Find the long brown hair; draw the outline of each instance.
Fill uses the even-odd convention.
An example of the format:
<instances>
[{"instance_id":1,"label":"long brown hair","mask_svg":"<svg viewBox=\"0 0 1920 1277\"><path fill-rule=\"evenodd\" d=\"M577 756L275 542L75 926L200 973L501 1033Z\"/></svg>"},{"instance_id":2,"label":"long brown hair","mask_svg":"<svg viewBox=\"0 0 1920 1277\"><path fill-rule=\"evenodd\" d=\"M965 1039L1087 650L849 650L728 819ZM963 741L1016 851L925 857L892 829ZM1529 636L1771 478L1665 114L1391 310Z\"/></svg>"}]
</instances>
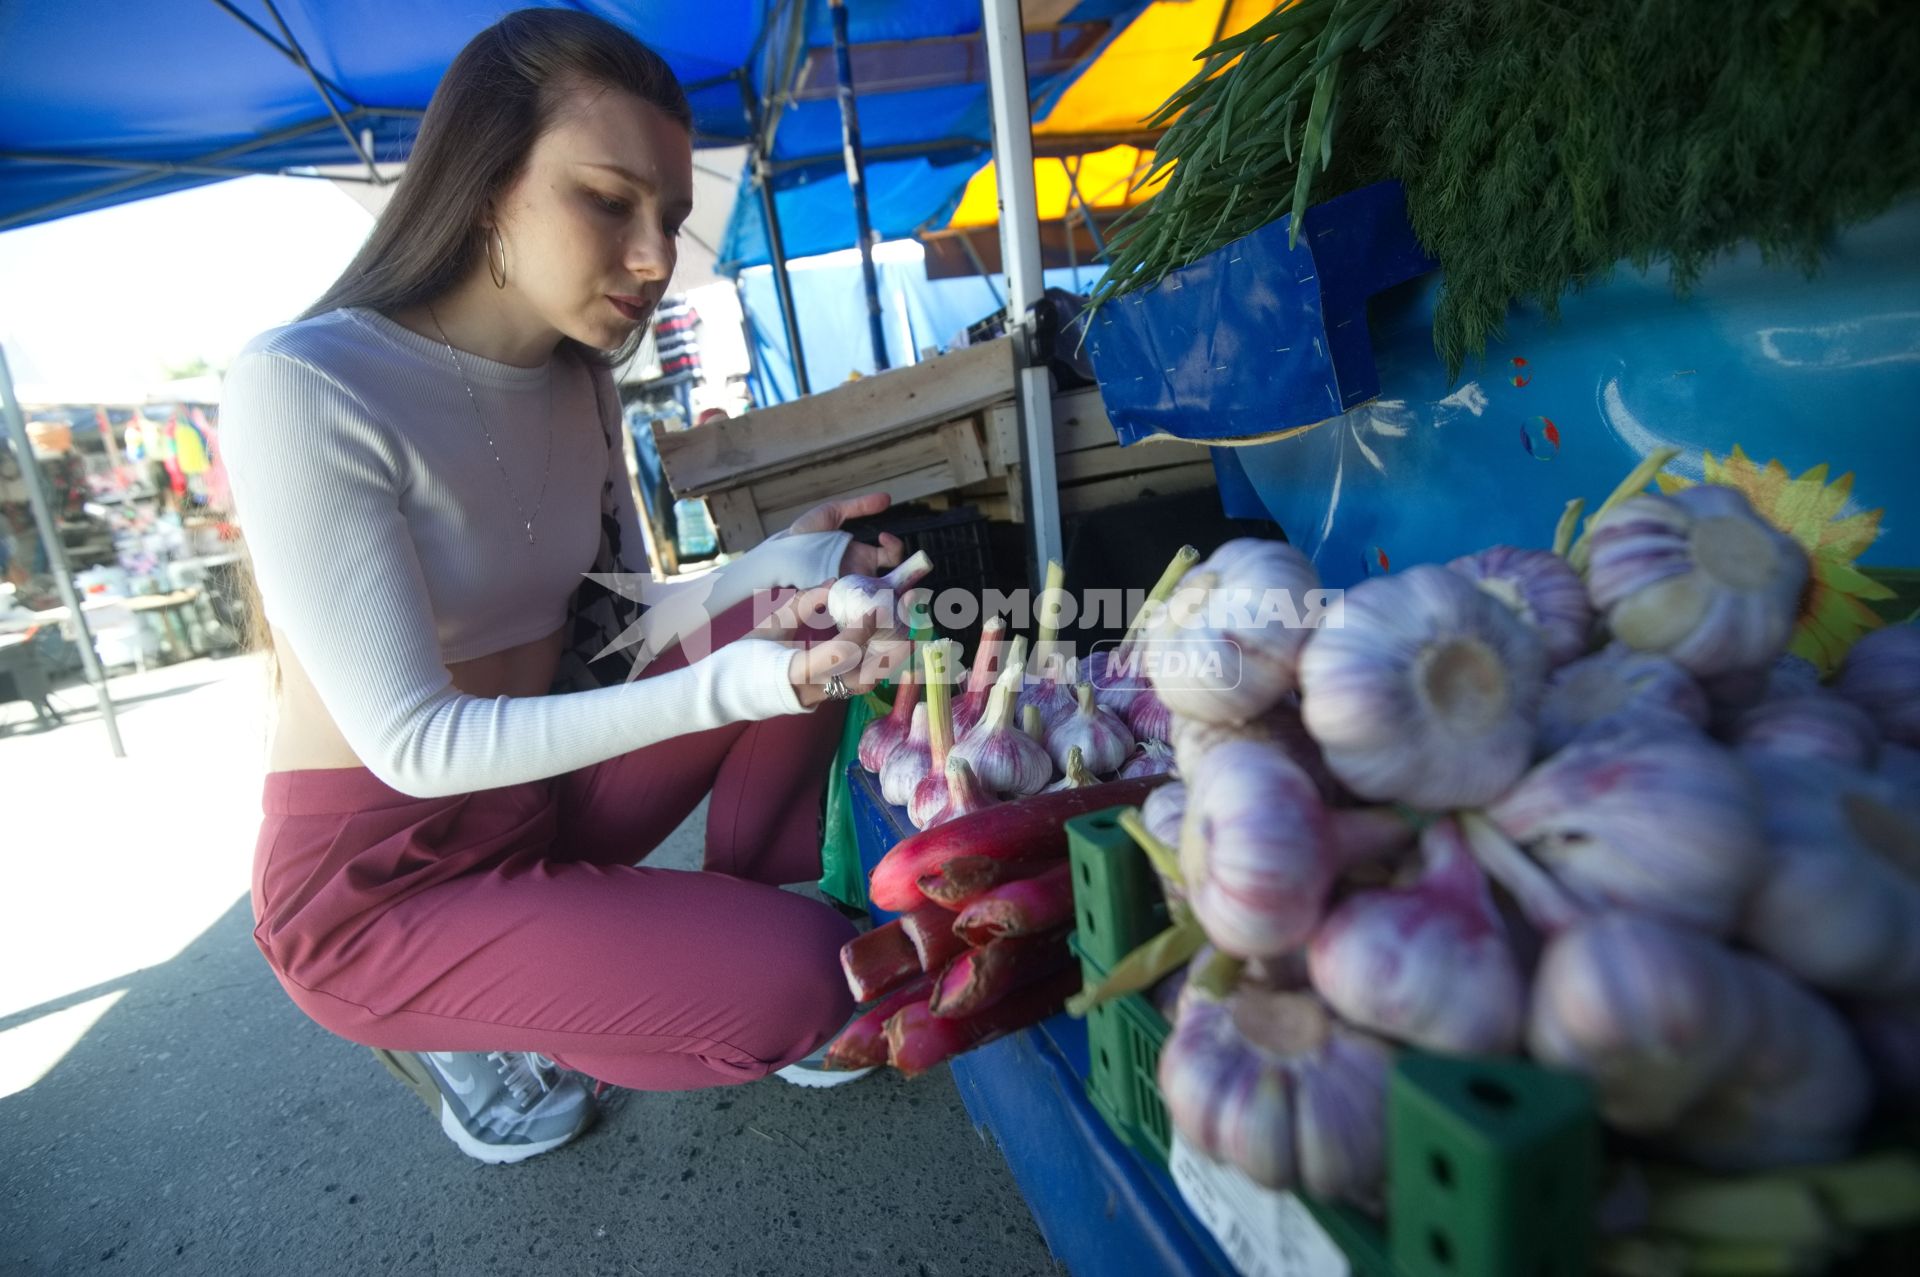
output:
<instances>
[{"instance_id":1,"label":"long brown hair","mask_svg":"<svg viewBox=\"0 0 1920 1277\"><path fill-rule=\"evenodd\" d=\"M691 132L692 113L683 88L665 60L626 31L601 18L572 10L537 8L512 12L474 37L452 61L424 113L402 178L364 245L333 284L300 316L301 320L344 307L365 307L388 315L441 297L478 269L484 249L483 217L523 170L533 146L575 90L619 90L648 103ZM270 685L277 690L281 679L250 559L242 578L248 619L247 646L268 652ZM605 352L565 338L560 349L584 361L618 365L630 358L645 335L642 326L619 348Z\"/></svg>"},{"instance_id":2,"label":"long brown hair","mask_svg":"<svg viewBox=\"0 0 1920 1277\"><path fill-rule=\"evenodd\" d=\"M425 111L403 176L365 244L332 286L301 315L303 319L343 307L365 307L388 314L437 299L477 270L484 250L483 216L521 173L534 143L549 126L571 92L581 88L621 90L653 106L691 132L693 116L682 86L664 59L633 36L604 19L577 11L541 8L515 11L474 37L452 61ZM617 351L597 351L568 339L562 344L583 359L619 365L631 357L645 335L642 326Z\"/></svg>"}]
</instances>

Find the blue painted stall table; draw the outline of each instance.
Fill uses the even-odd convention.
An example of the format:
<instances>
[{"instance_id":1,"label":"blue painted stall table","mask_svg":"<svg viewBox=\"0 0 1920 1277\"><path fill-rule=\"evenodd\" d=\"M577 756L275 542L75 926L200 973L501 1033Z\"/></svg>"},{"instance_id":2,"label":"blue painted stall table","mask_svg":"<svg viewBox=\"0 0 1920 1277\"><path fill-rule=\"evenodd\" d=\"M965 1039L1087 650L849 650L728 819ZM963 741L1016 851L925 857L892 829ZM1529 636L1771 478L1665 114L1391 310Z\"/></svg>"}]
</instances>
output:
<instances>
[{"instance_id":1,"label":"blue painted stall table","mask_svg":"<svg viewBox=\"0 0 1920 1277\"><path fill-rule=\"evenodd\" d=\"M1087 1098L1088 1050L1085 1023L1063 1013L953 1060L951 1073L972 1121L992 1133L1053 1255L1073 1273L1085 1277L1115 1273L1229 1275L1235 1269L1185 1205L1166 1171L1145 1165L1114 1136ZM876 780L855 762L848 772L861 863L868 874L890 848L914 832L904 810L885 803ZM873 907L877 921L895 916Z\"/></svg>"}]
</instances>

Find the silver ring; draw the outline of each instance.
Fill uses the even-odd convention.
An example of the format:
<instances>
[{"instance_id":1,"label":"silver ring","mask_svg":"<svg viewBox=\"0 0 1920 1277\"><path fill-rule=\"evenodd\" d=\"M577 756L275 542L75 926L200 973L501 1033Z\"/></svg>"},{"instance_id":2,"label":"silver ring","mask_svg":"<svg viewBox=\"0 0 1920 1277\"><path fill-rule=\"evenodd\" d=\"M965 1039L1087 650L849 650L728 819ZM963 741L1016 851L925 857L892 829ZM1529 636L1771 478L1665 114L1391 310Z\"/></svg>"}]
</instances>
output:
<instances>
[{"instance_id":1,"label":"silver ring","mask_svg":"<svg viewBox=\"0 0 1920 1277\"><path fill-rule=\"evenodd\" d=\"M829 676L824 692L826 699L834 701L845 701L851 699L854 694L841 675L835 674Z\"/></svg>"}]
</instances>

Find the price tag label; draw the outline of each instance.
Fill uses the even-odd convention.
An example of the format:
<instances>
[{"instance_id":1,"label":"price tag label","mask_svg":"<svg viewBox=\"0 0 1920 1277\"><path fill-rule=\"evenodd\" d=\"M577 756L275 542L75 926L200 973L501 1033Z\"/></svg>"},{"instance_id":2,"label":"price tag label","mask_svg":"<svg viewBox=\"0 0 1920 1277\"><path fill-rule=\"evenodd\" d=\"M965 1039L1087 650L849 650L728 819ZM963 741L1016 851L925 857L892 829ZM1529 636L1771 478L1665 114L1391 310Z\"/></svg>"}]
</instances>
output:
<instances>
[{"instance_id":1,"label":"price tag label","mask_svg":"<svg viewBox=\"0 0 1920 1277\"><path fill-rule=\"evenodd\" d=\"M1351 1277L1351 1268L1344 1254L1295 1195L1261 1188L1237 1169L1219 1164L1198 1153L1176 1133L1169 1158L1169 1172L1187 1203L1243 1277Z\"/></svg>"}]
</instances>

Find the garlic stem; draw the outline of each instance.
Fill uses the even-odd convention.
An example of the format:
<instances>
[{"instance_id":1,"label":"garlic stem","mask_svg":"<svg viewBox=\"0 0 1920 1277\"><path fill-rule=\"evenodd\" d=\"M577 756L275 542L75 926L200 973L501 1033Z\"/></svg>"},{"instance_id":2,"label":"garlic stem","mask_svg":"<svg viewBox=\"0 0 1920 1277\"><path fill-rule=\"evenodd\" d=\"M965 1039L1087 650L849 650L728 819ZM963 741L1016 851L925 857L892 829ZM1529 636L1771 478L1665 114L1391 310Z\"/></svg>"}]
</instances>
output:
<instances>
[{"instance_id":1,"label":"garlic stem","mask_svg":"<svg viewBox=\"0 0 1920 1277\"><path fill-rule=\"evenodd\" d=\"M1642 492L1659 472L1683 450L1678 448L1662 447L1651 452L1621 482L1586 522L1585 529L1567 554L1570 564L1577 570L1584 572L1591 556L1591 534L1595 525L1604 515L1629 498Z\"/></svg>"},{"instance_id":2,"label":"garlic stem","mask_svg":"<svg viewBox=\"0 0 1920 1277\"><path fill-rule=\"evenodd\" d=\"M1039 602L1039 624L1030 665L1038 680L1051 681L1052 676L1047 663L1051 656L1058 632L1059 599L1064 591L1064 567L1056 561L1049 560L1046 571L1045 581Z\"/></svg>"},{"instance_id":3,"label":"garlic stem","mask_svg":"<svg viewBox=\"0 0 1920 1277\"><path fill-rule=\"evenodd\" d=\"M1184 888L1177 852L1154 834L1145 824L1139 809L1130 807L1119 813L1118 822L1147 856L1163 879Z\"/></svg>"},{"instance_id":4,"label":"garlic stem","mask_svg":"<svg viewBox=\"0 0 1920 1277\"><path fill-rule=\"evenodd\" d=\"M931 770L933 774L944 774L949 753L953 744L951 708L951 686L948 680L948 641L934 641L923 648L926 671L926 701L928 706L929 734L931 745Z\"/></svg>"},{"instance_id":5,"label":"garlic stem","mask_svg":"<svg viewBox=\"0 0 1920 1277\"><path fill-rule=\"evenodd\" d=\"M1163 606L1176 590L1181 579L1201 559L1198 550L1192 545L1183 545L1174 555L1158 580L1146 596L1141 607L1135 612L1121 641L1109 660L1120 660L1130 652L1156 608Z\"/></svg>"},{"instance_id":6,"label":"garlic stem","mask_svg":"<svg viewBox=\"0 0 1920 1277\"><path fill-rule=\"evenodd\" d=\"M1585 501L1581 498L1574 498L1566 503L1555 530L1552 547L1553 553L1566 558L1574 539L1580 518L1585 508Z\"/></svg>"},{"instance_id":7,"label":"garlic stem","mask_svg":"<svg viewBox=\"0 0 1920 1277\"><path fill-rule=\"evenodd\" d=\"M1045 727L1043 718L1037 706L1029 704L1022 708L1020 726L1036 743L1045 744Z\"/></svg>"},{"instance_id":8,"label":"garlic stem","mask_svg":"<svg viewBox=\"0 0 1920 1277\"><path fill-rule=\"evenodd\" d=\"M1189 985L1217 999L1223 999L1229 995L1238 983L1246 965L1245 961L1221 950L1214 950L1206 960L1189 978Z\"/></svg>"},{"instance_id":9,"label":"garlic stem","mask_svg":"<svg viewBox=\"0 0 1920 1277\"><path fill-rule=\"evenodd\" d=\"M1581 903L1566 889L1508 838L1492 821L1476 811L1462 811L1459 820L1469 848L1484 870L1513 896L1530 922L1545 933L1556 933L1582 922L1588 913Z\"/></svg>"},{"instance_id":10,"label":"garlic stem","mask_svg":"<svg viewBox=\"0 0 1920 1277\"><path fill-rule=\"evenodd\" d=\"M996 616L986 620L983 625L967 689L967 694L979 694L982 688L989 686L997 674L996 661L1005 646L1008 624L1004 618Z\"/></svg>"}]
</instances>

